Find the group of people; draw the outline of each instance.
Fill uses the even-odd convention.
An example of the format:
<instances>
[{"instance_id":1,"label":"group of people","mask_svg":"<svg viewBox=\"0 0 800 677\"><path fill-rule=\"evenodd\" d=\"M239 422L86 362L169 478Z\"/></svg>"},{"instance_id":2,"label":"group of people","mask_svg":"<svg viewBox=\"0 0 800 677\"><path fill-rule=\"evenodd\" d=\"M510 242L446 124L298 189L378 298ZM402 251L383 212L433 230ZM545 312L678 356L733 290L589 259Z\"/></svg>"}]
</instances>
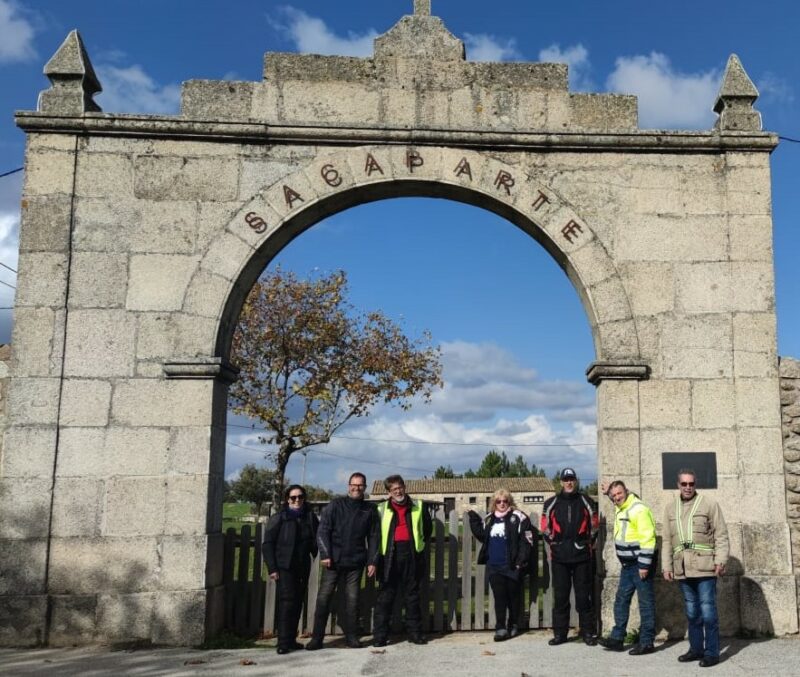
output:
<instances>
[{"instance_id":1,"label":"group of people","mask_svg":"<svg viewBox=\"0 0 800 677\"><path fill-rule=\"evenodd\" d=\"M338 617L348 647L361 647L358 601L362 574L377 578L378 590L374 614L373 647L387 646L395 598L402 591L408 641L417 644L428 643L423 633L420 588L426 569L423 553L432 531L431 516L421 501L408 496L402 476L392 474L383 482L389 497L376 505L365 500L366 476L358 471L349 478L347 495L331 500L318 518L306 505L304 487L294 484L285 489L286 506L268 521L263 544L264 560L277 587L278 606L277 617L278 653L322 648L332 600L337 588L344 589L345 609ZM571 467L560 472L561 491L544 503L539 527L548 547L554 595L552 647L568 642L571 590L574 594L581 638L588 646L601 645L610 650L623 651L632 596L637 593L640 616L639 640L628 652L634 656L654 652L655 608L656 525L651 510L619 480L601 484L601 491L614 503L614 542L621 569L614 607L615 624L608 638L597 638L593 585L594 550L599 524L597 505L588 495L579 491L578 476ZM727 528L718 505L710 496L697 494L695 472L682 469L678 475L678 493L665 512L661 563L664 579L680 581L689 628L689 651L679 657L680 662L698 661L703 668L719 663L719 626L716 608L716 580L724 573L728 552ZM485 565L495 604L495 642L517 637L523 579L531 557L534 531L529 517L518 509L510 492L502 488L494 492L485 518L472 510L468 513L471 532L481 544L477 563ZM304 646L297 641L296 634L313 558L318 554L323 568L316 604L311 640Z\"/></svg>"}]
</instances>

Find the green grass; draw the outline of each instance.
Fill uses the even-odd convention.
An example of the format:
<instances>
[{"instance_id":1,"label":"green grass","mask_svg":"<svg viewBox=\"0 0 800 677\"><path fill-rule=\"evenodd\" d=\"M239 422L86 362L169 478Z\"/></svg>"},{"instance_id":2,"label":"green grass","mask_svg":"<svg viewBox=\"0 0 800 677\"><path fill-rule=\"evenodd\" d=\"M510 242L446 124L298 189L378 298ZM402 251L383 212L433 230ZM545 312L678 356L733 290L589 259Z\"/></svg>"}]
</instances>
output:
<instances>
[{"instance_id":1,"label":"green grass","mask_svg":"<svg viewBox=\"0 0 800 677\"><path fill-rule=\"evenodd\" d=\"M249 503L224 503L223 506L222 532L225 533L229 527L234 527L238 532L245 523L244 518L253 514L253 505ZM253 529L256 523L250 523Z\"/></svg>"}]
</instances>

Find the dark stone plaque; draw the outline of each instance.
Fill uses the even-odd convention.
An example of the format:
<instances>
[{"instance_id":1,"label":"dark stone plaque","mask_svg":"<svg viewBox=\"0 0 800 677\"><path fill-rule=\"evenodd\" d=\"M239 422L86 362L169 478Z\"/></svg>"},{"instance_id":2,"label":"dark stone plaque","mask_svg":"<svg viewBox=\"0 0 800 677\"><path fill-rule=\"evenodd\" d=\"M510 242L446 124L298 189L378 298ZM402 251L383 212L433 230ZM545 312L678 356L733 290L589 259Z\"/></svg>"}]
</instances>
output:
<instances>
[{"instance_id":1,"label":"dark stone plaque","mask_svg":"<svg viewBox=\"0 0 800 677\"><path fill-rule=\"evenodd\" d=\"M716 456L715 452L662 452L662 474L663 488L670 490L677 488L677 473L682 469L692 469L696 474L697 489L717 489L717 475Z\"/></svg>"}]
</instances>

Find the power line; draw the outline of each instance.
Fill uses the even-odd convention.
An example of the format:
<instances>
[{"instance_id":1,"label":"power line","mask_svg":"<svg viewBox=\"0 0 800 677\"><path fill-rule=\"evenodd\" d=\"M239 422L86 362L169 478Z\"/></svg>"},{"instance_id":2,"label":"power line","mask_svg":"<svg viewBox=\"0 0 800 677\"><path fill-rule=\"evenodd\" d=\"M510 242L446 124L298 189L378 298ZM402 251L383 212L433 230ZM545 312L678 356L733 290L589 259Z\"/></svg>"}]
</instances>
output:
<instances>
[{"instance_id":1,"label":"power line","mask_svg":"<svg viewBox=\"0 0 800 677\"><path fill-rule=\"evenodd\" d=\"M791 137L779 136L778 138L781 140L796 143L800 143L800 139L792 138Z\"/></svg>"},{"instance_id":2,"label":"power line","mask_svg":"<svg viewBox=\"0 0 800 677\"><path fill-rule=\"evenodd\" d=\"M380 443L405 444L455 446L492 446L500 448L507 447L563 447L567 446L576 447L596 447L596 444L590 443L572 443L568 441L561 443L515 443L511 444L487 442L475 442L471 443L463 442L432 442L420 440L403 440L389 439L369 438L339 435L334 435L331 439L340 439L356 441L364 441ZM229 427L233 427L256 431L268 432L266 429L228 423Z\"/></svg>"},{"instance_id":3,"label":"power line","mask_svg":"<svg viewBox=\"0 0 800 677\"><path fill-rule=\"evenodd\" d=\"M14 174L23 170L23 166L18 168L14 169L1 174L0 173L0 178L1 178Z\"/></svg>"},{"instance_id":4,"label":"power line","mask_svg":"<svg viewBox=\"0 0 800 677\"><path fill-rule=\"evenodd\" d=\"M0 280L0 284L4 285L12 289L16 289L17 288L13 285L2 280Z\"/></svg>"},{"instance_id":5,"label":"power line","mask_svg":"<svg viewBox=\"0 0 800 677\"><path fill-rule=\"evenodd\" d=\"M0 266L7 269L12 272L16 274L17 272L18 271L14 269L2 262L0 262Z\"/></svg>"}]
</instances>

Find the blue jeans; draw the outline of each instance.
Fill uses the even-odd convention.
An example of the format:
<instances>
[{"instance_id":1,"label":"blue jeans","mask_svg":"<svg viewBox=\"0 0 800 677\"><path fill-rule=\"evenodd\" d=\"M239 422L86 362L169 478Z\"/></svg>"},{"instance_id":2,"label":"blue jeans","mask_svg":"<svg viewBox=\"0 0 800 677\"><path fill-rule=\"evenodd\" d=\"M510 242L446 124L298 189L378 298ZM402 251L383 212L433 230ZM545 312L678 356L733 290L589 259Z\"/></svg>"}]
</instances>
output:
<instances>
[{"instance_id":1,"label":"blue jeans","mask_svg":"<svg viewBox=\"0 0 800 677\"><path fill-rule=\"evenodd\" d=\"M716 577L686 578L679 581L685 604L685 611L688 621L688 631L690 651L698 655L715 658L719 658L719 624L716 603Z\"/></svg>"},{"instance_id":2,"label":"blue jeans","mask_svg":"<svg viewBox=\"0 0 800 677\"><path fill-rule=\"evenodd\" d=\"M614 605L614 615L615 625L611 633L611 638L617 640L624 641L626 634L631 602L634 592L637 594L639 607L640 619L639 644L643 646L653 646L655 634L655 606L653 576L652 570L648 572L648 576L643 580L639 577L639 568L636 564L622 568Z\"/></svg>"}]
</instances>

